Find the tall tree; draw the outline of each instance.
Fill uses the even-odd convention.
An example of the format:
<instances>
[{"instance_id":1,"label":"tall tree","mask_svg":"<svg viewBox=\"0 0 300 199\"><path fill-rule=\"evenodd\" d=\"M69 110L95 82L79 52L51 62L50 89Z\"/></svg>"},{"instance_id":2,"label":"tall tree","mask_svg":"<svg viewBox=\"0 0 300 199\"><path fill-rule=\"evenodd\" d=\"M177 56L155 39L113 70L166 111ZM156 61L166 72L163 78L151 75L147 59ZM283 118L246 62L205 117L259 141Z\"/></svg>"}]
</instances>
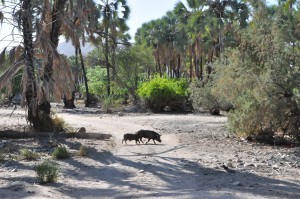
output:
<instances>
[{"instance_id":1,"label":"tall tree","mask_svg":"<svg viewBox=\"0 0 300 199\"><path fill-rule=\"evenodd\" d=\"M43 82L44 86L42 100L40 104L40 108L44 113L44 114L49 116L51 107L50 102L50 98L49 100L50 93L53 93L53 62L58 56L56 50L58 46L61 26L62 26L62 22L65 6L67 0L57 0L53 1L52 10L51 5L49 0L44 1L44 5L43 22L46 22L46 24L44 33L50 38L49 43L46 50L45 49L47 57L44 58L45 62Z\"/></svg>"},{"instance_id":2,"label":"tall tree","mask_svg":"<svg viewBox=\"0 0 300 199\"><path fill-rule=\"evenodd\" d=\"M125 23L129 16L130 10L127 4L127 0L101 0L99 5L100 15L100 19L101 21L99 29L97 32L98 33L100 37L104 39L104 44L105 62L107 73L107 94L110 95L111 93L111 79L110 68L115 66L110 62L109 58L110 54L110 50L113 49L111 53L115 53L115 39L116 35L115 34L118 27L121 31L125 29L126 30L125 26L126 27Z\"/></svg>"},{"instance_id":3,"label":"tall tree","mask_svg":"<svg viewBox=\"0 0 300 199\"><path fill-rule=\"evenodd\" d=\"M23 47L20 46L9 51L9 55L12 66L3 73L0 78L0 88L7 86L6 82L7 83L11 77L19 71L22 66L24 66L23 80L23 102L25 101L24 99L25 97L28 108L27 119L32 125L35 130L39 130L39 126L38 101L38 92L36 76L34 65L34 58L33 35L33 19L34 19L33 15L34 9L32 5L33 2L30 0L20 0L20 7L16 6L16 9L14 13L14 18L18 23L17 27L22 33L23 43ZM1 56L0 61L0 67L2 64L3 56ZM2 12L1 17L1 21L5 18ZM5 48L1 55L4 55L5 55ZM4 1L1 2L4 3Z\"/></svg>"},{"instance_id":4,"label":"tall tree","mask_svg":"<svg viewBox=\"0 0 300 199\"><path fill-rule=\"evenodd\" d=\"M23 35L24 43L25 68L26 74L27 75L26 82L26 100L28 107L28 119L32 124L34 129L38 129L39 121L38 111L37 88L36 80L35 75L34 65L33 58L34 60L33 43L33 35L32 37L33 31L32 23L33 19L33 11L32 4L31 0L25 0L20 3L22 3L21 8L22 10L21 15L21 19L22 27L21 27Z\"/></svg>"},{"instance_id":5,"label":"tall tree","mask_svg":"<svg viewBox=\"0 0 300 199\"><path fill-rule=\"evenodd\" d=\"M50 97L60 100L63 94L71 98L74 85L71 69L65 57L59 54L56 49L59 41L59 36L67 29L61 24L73 24L73 20L66 17L67 6L72 7L74 1L61 0L49 1L51 0L37 1L24 1L20 0L20 4L16 4L12 14L16 19L10 23L17 22L18 26L23 33L23 46L15 47L10 50L9 55L12 65L0 78L0 86L6 86L6 82L24 66L27 66L24 71L29 73L24 75L23 82L23 87L29 86L27 79L33 84L35 78L36 88L33 86L27 88L34 91L29 90L23 93L23 98L27 97L26 103L33 101L37 104L32 103L28 106L30 114L36 117L42 116L47 122L48 127L44 130L41 123L39 126L41 130L48 131L53 131L50 115ZM79 1L78 2L85 5L85 12L96 10L95 7L88 7L92 5L87 2ZM34 100L29 100L29 95L33 96ZM80 12L81 8L73 11ZM29 115L28 119L34 118ZM34 61L40 59L39 63ZM84 18L89 19L90 15ZM36 37L33 42L33 35ZM33 127L38 127L34 123Z\"/></svg>"},{"instance_id":6,"label":"tall tree","mask_svg":"<svg viewBox=\"0 0 300 199\"><path fill-rule=\"evenodd\" d=\"M79 1L74 2L68 6L66 13L67 17L72 20L66 20L67 23L63 23L64 35L67 41L71 40L72 43L75 48L76 64L78 64L78 55L80 60L80 65L82 70L86 93L86 97L85 106L87 107L91 106L91 102L88 85L85 66L81 49L81 46L84 46L86 42L86 37L92 34L97 24L97 20L99 17L99 13L93 0L86 0L85 2ZM72 101L66 100L70 102ZM76 12L73 11L76 10Z\"/></svg>"}]
</instances>

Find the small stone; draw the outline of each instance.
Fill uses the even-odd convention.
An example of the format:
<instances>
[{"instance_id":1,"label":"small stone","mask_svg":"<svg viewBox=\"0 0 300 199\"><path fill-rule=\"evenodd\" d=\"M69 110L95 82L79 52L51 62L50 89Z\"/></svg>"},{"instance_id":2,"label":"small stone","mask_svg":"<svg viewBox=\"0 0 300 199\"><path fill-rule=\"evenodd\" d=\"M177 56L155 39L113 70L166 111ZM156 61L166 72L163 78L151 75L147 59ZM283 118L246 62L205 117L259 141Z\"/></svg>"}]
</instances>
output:
<instances>
[{"instance_id":1,"label":"small stone","mask_svg":"<svg viewBox=\"0 0 300 199\"><path fill-rule=\"evenodd\" d=\"M139 173L145 173L145 170L140 170Z\"/></svg>"},{"instance_id":2,"label":"small stone","mask_svg":"<svg viewBox=\"0 0 300 199\"><path fill-rule=\"evenodd\" d=\"M234 184L232 185L237 186L243 186L243 184L241 182L237 181L232 183Z\"/></svg>"},{"instance_id":3,"label":"small stone","mask_svg":"<svg viewBox=\"0 0 300 199\"><path fill-rule=\"evenodd\" d=\"M118 112L117 115L120 116L124 116L124 113L122 112Z\"/></svg>"},{"instance_id":4,"label":"small stone","mask_svg":"<svg viewBox=\"0 0 300 199\"><path fill-rule=\"evenodd\" d=\"M252 163L247 163L249 164L245 164L245 167L256 167L256 165Z\"/></svg>"},{"instance_id":5,"label":"small stone","mask_svg":"<svg viewBox=\"0 0 300 199\"><path fill-rule=\"evenodd\" d=\"M228 162L226 166L230 168L234 168L233 164L230 162Z\"/></svg>"},{"instance_id":6,"label":"small stone","mask_svg":"<svg viewBox=\"0 0 300 199\"><path fill-rule=\"evenodd\" d=\"M79 133L86 133L86 131L85 127L83 127L79 128L80 129L76 132Z\"/></svg>"}]
</instances>

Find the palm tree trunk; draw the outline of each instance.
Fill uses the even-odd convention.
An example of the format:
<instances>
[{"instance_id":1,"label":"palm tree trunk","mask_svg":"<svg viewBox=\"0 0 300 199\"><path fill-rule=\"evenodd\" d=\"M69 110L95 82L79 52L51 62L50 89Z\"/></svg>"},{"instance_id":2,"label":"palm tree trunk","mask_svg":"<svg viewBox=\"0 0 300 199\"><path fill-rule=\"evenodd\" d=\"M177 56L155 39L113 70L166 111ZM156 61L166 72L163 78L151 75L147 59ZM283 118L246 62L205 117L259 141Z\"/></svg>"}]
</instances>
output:
<instances>
[{"instance_id":1,"label":"palm tree trunk","mask_svg":"<svg viewBox=\"0 0 300 199\"><path fill-rule=\"evenodd\" d=\"M160 77L164 76L162 74L162 70L161 66L159 53L157 51L157 61L158 67L158 71L160 75Z\"/></svg>"},{"instance_id":2,"label":"palm tree trunk","mask_svg":"<svg viewBox=\"0 0 300 199\"><path fill-rule=\"evenodd\" d=\"M60 31L62 23L61 18L61 12L64 8L67 0L56 0L58 1L54 1L54 3L52 11L52 27L50 35L50 41L53 49L57 49L57 48L59 41ZM47 87L52 88L50 87L51 83L53 74L53 57L54 55L52 50L48 50L48 61L45 68L44 75L44 86ZM43 91L43 97L42 101L40 105L40 110L45 114L50 116L50 111L51 107L48 97L47 99L47 94L44 92L50 92L51 94L51 90L49 91Z\"/></svg>"},{"instance_id":3,"label":"palm tree trunk","mask_svg":"<svg viewBox=\"0 0 300 199\"><path fill-rule=\"evenodd\" d=\"M109 97L110 93L110 74L109 59L109 51L108 36L108 24L106 24L105 31L105 59L106 63L107 77L107 94Z\"/></svg>"},{"instance_id":4,"label":"palm tree trunk","mask_svg":"<svg viewBox=\"0 0 300 199\"><path fill-rule=\"evenodd\" d=\"M76 50L78 50L80 58L82 70L83 71L83 75L85 84L86 94L86 101L85 106L88 107L91 105L90 95L89 93L88 82L85 68L82 54L80 46L78 46L77 45Z\"/></svg>"},{"instance_id":5,"label":"palm tree trunk","mask_svg":"<svg viewBox=\"0 0 300 199\"><path fill-rule=\"evenodd\" d=\"M181 57L179 54L177 60L177 64L176 77L179 78L180 78L181 74L180 73L181 59Z\"/></svg>"},{"instance_id":6,"label":"palm tree trunk","mask_svg":"<svg viewBox=\"0 0 300 199\"><path fill-rule=\"evenodd\" d=\"M192 81L193 75L193 58L192 51L190 48L189 52L190 50L189 55L190 69L189 68L190 72L190 78Z\"/></svg>"},{"instance_id":7,"label":"palm tree trunk","mask_svg":"<svg viewBox=\"0 0 300 199\"><path fill-rule=\"evenodd\" d=\"M23 13L22 16L22 23L24 44L25 52L24 50L25 58L25 68L27 76L26 89L26 99L28 107L28 120L33 126L33 128L37 130L38 128L39 121L37 101L37 87L35 78L35 74L33 56L34 55L33 48L32 28L31 1L32 0L24 0L22 6Z\"/></svg>"},{"instance_id":8,"label":"palm tree trunk","mask_svg":"<svg viewBox=\"0 0 300 199\"><path fill-rule=\"evenodd\" d=\"M203 56L201 52L200 59L200 80L203 80Z\"/></svg>"}]
</instances>

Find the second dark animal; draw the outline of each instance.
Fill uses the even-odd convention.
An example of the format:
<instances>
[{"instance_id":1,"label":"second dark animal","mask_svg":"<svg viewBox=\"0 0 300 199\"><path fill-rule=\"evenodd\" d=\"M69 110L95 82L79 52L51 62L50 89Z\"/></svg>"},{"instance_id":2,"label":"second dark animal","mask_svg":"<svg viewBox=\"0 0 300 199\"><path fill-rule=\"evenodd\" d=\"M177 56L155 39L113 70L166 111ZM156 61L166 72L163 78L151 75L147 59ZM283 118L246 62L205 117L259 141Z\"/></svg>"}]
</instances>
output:
<instances>
[{"instance_id":1,"label":"second dark animal","mask_svg":"<svg viewBox=\"0 0 300 199\"><path fill-rule=\"evenodd\" d=\"M154 143L154 145L155 143L156 145L155 140L159 142L161 142L160 136L162 135L157 133L157 132L150 130L140 130L136 133L138 136L140 141L143 142L142 139L143 138L148 138L148 142L147 140L146 144L152 139Z\"/></svg>"},{"instance_id":2,"label":"second dark animal","mask_svg":"<svg viewBox=\"0 0 300 199\"><path fill-rule=\"evenodd\" d=\"M140 143L138 134L124 134L124 139L123 137L122 144L124 140L126 145L127 145L127 142L125 141L130 140L128 141L135 140L137 145L138 144Z\"/></svg>"}]
</instances>

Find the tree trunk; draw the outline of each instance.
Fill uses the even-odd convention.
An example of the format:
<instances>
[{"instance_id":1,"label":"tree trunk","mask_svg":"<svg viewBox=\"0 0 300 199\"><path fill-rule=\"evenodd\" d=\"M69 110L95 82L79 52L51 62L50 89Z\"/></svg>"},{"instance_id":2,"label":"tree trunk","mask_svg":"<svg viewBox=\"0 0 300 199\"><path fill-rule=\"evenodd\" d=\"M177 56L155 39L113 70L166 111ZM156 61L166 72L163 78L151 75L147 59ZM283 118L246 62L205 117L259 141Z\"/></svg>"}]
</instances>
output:
<instances>
[{"instance_id":1,"label":"tree trunk","mask_svg":"<svg viewBox=\"0 0 300 199\"><path fill-rule=\"evenodd\" d=\"M75 90L74 92L73 90L71 99L67 99L65 95L63 99L64 104L64 108L69 109L77 108L76 107L74 103L75 97Z\"/></svg>"},{"instance_id":2,"label":"tree trunk","mask_svg":"<svg viewBox=\"0 0 300 199\"><path fill-rule=\"evenodd\" d=\"M189 55L190 69L190 78L192 81L193 77L193 59L192 50L190 49Z\"/></svg>"},{"instance_id":3,"label":"tree trunk","mask_svg":"<svg viewBox=\"0 0 300 199\"><path fill-rule=\"evenodd\" d=\"M81 48L82 47L78 46L76 48L77 53L76 51L76 56L78 51L78 53L79 53L81 65L82 70L85 84L86 94L86 98L85 107L90 107L91 103L90 96L89 92L88 83L85 67L83 58L81 50Z\"/></svg>"},{"instance_id":4,"label":"tree trunk","mask_svg":"<svg viewBox=\"0 0 300 199\"><path fill-rule=\"evenodd\" d=\"M60 31L62 23L61 18L61 14L63 9L64 9L66 2L66 0L56 0L58 1L54 1L54 3L52 11L52 27L50 35L50 41L53 49L57 49L57 48L59 41ZM51 88L51 84L53 73L53 58L54 54L52 50L48 50L48 61L44 70L44 85L45 89L47 87ZM50 118L50 112L51 106L49 100L47 96L48 96L46 92L48 92L52 93L53 92L51 89L48 91L43 90L43 96L42 101L39 106L41 111Z\"/></svg>"},{"instance_id":5,"label":"tree trunk","mask_svg":"<svg viewBox=\"0 0 300 199\"><path fill-rule=\"evenodd\" d=\"M181 74L180 73L181 59L180 55L178 55L177 60L177 65L175 73L176 74L176 78L180 78Z\"/></svg>"},{"instance_id":6,"label":"tree trunk","mask_svg":"<svg viewBox=\"0 0 300 199\"><path fill-rule=\"evenodd\" d=\"M36 83L34 66L33 57L34 54L33 49L32 26L32 13L31 0L24 0L22 6L22 29L23 33L24 45L25 51L24 49L25 59L25 68L27 76L26 89L26 99L28 107L28 113L27 117L29 122L33 125L33 128L37 130L39 122L37 94L37 87Z\"/></svg>"},{"instance_id":7,"label":"tree trunk","mask_svg":"<svg viewBox=\"0 0 300 199\"><path fill-rule=\"evenodd\" d=\"M109 57L108 58L109 54L109 50L108 37L109 39L108 32L108 24L105 24L105 59L106 63L107 77L107 95L109 96L111 91L109 90L111 89L110 86L110 72Z\"/></svg>"},{"instance_id":8,"label":"tree trunk","mask_svg":"<svg viewBox=\"0 0 300 199\"><path fill-rule=\"evenodd\" d=\"M201 53L200 60L200 80L203 80L203 56Z\"/></svg>"},{"instance_id":9,"label":"tree trunk","mask_svg":"<svg viewBox=\"0 0 300 199\"><path fill-rule=\"evenodd\" d=\"M158 61L157 59L158 66L160 77L162 77L163 76L162 71L160 60L160 57L158 53Z\"/></svg>"}]
</instances>

